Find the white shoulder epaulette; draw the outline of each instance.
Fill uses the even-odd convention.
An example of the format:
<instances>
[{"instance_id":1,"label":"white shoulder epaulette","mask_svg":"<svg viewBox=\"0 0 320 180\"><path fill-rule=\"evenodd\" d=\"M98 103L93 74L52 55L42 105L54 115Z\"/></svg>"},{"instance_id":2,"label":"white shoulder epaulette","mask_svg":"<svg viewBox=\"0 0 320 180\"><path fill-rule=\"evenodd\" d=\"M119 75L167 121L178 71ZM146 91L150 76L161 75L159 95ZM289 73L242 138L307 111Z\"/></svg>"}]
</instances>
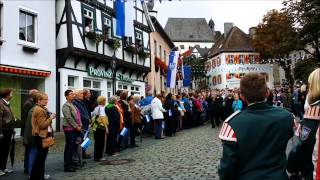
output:
<instances>
[{"instance_id":1,"label":"white shoulder epaulette","mask_svg":"<svg viewBox=\"0 0 320 180\"><path fill-rule=\"evenodd\" d=\"M225 122L224 122L220 132L219 134L219 138L222 140L226 141L237 142L237 140L236 135L234 131L231 127L230 125Z\"/></svg>"},{"instance_id":2,"label":"white shoulder epaulette","mask_svg":"<svg viewBox=\"0 0 320 180\"><path fill-rule=\"evenodd\" d=\"M242 111L237 111L235 112L228 117L224 122L228 122L234 117L240 113Z\"/></svg>"},{"instance_id":3,"label":"white shoulder epaulette","mask_svg":"<svg viewBox=\"0 0 320 180\"><path fill-rule=\"evenodd\" d=\"M320 122L320 107L318 106L310 106L306 112L305 111L304 119L306 119L319 120Z\"/></svg>"}]
</instances>

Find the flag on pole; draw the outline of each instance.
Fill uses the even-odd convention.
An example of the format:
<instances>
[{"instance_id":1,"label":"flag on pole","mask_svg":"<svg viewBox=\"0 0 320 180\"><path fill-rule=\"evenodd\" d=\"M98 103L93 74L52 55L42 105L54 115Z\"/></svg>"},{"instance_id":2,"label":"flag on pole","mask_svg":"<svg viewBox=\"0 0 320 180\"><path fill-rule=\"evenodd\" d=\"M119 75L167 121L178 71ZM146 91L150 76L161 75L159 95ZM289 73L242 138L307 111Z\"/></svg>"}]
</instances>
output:
<instances>
[{"instance_id":1,"label":"flag on pole","mask_svg":"<svg viewBox=\"0 0 320 180\"><path fill-rule=\"evenodd\" d=\"M183 86L185 87L189 87L191 85L192 71L190 66L187 65L183 67L183 75L184 73Z\"/></svg>"},{"instance_id":2,"label":"flag on pole","mask_svg":"<svg viewBox=\"0 0 320 180\"><path fill-rule=\"evenodd\" d=\"M125 36L129 37L133 37L134 35L134 23L133 25L135 15L134 2L135 1L116 0L116 24L116 35L120 36L121 37Z\"/></svg>"},{"instance_id":3,"label":"flag on pole","mask_svg":"<svg viewBox=\"0 0 320 180\"><path fill-rule=\"evenodd\" d=\"M171 51L169 57L169 63L167 77L167 87L170 88L174 88L176 84L177 65L178 60L179 56L179 52L177 51Z\"/></svg>"}]
</instances>

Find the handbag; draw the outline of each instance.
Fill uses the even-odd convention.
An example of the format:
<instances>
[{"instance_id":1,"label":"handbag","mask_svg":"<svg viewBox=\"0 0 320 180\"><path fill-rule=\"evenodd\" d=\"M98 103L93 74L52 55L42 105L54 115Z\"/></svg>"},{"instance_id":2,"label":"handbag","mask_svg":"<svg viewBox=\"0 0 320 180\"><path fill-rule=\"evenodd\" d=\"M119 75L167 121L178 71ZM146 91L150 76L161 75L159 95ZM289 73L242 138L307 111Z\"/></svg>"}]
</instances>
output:
<instances>
[{"instance_id":1,"label":"handbag","mask_svg":"<svg viewBox=\"0 0 320 180\"><path fill-rule=\"evenodd\" d=\"M53 144L54 146L55 141L54 143L54 138L52 137L49 137L42 139L42 147L44 148L48 148L52 146Z\"/></svg>"}]
</instances>

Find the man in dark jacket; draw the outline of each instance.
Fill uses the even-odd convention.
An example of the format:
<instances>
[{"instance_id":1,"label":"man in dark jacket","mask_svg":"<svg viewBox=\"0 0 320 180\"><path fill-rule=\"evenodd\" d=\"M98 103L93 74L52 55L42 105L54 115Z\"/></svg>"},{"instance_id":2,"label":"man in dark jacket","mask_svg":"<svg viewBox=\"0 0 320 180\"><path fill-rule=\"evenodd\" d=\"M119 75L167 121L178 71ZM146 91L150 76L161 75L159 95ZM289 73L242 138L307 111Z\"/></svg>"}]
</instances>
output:
<instances>
[{"instance_id":1,"label":"man in dark jacket","mask_svg":"<svg viewBox=\"0 0 320 180\"><path fill-rule=\"evenodd\" d=\"M120 149L120 146L123 140L123 142L125 147L130 147L131 149L131 145L129 145L129 141L130 127L131 121L132 123L131 116L131 111L128 101L127 103L128 93L127 91L123 91L120 93L120 97L119 104L120 104L122 109L123 109L123 113L124 125L128 130L128 131L122 139L122 136L118 136L120 137L118 141L118 146Z\"/></svg>"},{"instance_id":2,"label":"man in dark jacket","mask_svg":"<svg viewBox=\"0 0 320 180\"><path fill-rule=\"evenodd\" d=\"M266 80L263 75L256 73L249 73L241 79L240 83L241 95L248 104L247 108L241 112L238 111L232 114L229 118L225 120L218 137L222 140L223 152L218 172L221 180L258 180L262 179L267 180L276 180L289 179L286 170L287 161L286 158L286 147L289 140L293 135L294 116L286 110L269 106L265 101L268 95Z\"/></svg>"},{"instance_id":3,"label":"man in dark jacket","mask_svg":"<svg viewBox=\"0 0 320 180\"><path fill-rule=\"evenodd\" d=\"M81 120L82 126L84 130L89 131L89 127L90 119L89 113L84 102L83 92L84 91L80 90L76 92L76 97L73 101L73 103L79 111L81 116ZM88 159L92 157L88 154L87 155L84 149L83 152L83 158L87 158Z\"/></svg>"},{"instance_id":4,"label":"man in dark jacket","mask_svg":"<svg viewBox=\"0 0 320 180\"><path fill-rule=\"evenodd\" d=\"M110 96L109 103L105 108L105 112L107 116L109 121L108 130L109 132L107 136L106 143L105 153L109 155L114 155L116 151L117 145L117 138L120 127L120 113L117 109L115 105L117 101L117 97L115 96L111 97Z\"/></svg>"},{"instance_id":5,"label":"man in dark jacket","mask_svg":"<svg viewBox=\"0 0 320 180\"><path fill-rule=\"evenodd\" d=\"M29 112L35 104L35 99L36 95L38 92L38 90L34 89L33 89L29 91L29 95L28 99L25 102L22 109L21 122L21 134L20 134L23 138L27 138L25 136L25 131L31 131L32 129L32 127L26 125ZM24 161L24 173L27 174L29 173L29 153L30 155L31 146L25 143L24 144L25 148ZM24 128L29 128L27 129Z\"/></svg>"}]
</instances>

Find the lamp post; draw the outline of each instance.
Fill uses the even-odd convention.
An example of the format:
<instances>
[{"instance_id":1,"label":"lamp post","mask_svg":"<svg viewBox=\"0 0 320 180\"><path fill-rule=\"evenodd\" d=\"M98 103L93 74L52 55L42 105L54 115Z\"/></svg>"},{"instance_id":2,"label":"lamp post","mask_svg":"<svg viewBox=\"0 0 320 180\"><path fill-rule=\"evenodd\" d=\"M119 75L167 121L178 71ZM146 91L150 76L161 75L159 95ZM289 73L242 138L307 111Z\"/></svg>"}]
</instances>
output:
<instances>
[{"instance_id":1,"label":"lamp post","mask_svg":"<svg viewBox=\"0 0 320 180\"><path fill-rule=\"evenodd\" d=\"M116 68L117 62L116 63L117 58L116 60L115 50L114 53L112 57L111 65L112 77L112 83L113 91L113 95L115 95L116 91Z\"/></svg>"}]
</instances>

